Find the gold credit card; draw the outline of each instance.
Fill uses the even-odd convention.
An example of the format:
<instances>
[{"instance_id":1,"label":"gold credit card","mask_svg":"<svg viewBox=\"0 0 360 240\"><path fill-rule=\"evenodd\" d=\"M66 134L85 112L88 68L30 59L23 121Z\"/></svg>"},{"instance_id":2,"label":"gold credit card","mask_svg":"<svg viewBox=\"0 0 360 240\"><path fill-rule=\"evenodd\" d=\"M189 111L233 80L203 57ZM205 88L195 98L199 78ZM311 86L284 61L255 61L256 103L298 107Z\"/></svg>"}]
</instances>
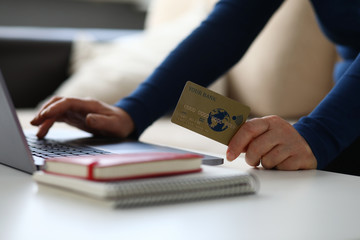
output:
<instances>
[{"instance_id":1,"label":"gold credit card","mask_svg":"<svg viewBox=\"0 0 360 240\"><path fill-rule=\"evenodd\" d=\"M246 120L250 112L250 108L236 101L189 81L188 81L183 90L174 112L171 119L172 122L193 131L203 135L228 146L228 144L232 137Z\"/></svg>"}]
</instances>

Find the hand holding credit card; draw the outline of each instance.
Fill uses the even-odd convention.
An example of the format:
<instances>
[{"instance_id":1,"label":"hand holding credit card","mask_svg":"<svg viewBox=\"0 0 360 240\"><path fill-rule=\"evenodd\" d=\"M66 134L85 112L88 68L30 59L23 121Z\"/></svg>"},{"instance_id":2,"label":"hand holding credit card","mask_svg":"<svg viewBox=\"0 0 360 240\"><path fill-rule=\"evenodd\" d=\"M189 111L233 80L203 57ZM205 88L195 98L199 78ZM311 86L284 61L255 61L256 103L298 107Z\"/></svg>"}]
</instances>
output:
<instances>
[{"instance_id":1,"label":"hand holding credit card","mask_svg":"<svg viewBox=\"0 0 360 240\"><path fill-rule=\"evenodd\" d=\"M228 146L228 144L232 137L246 120L250 112L250 108L236 101L189 81L188 81L185 86L176 107L171 119L172 122L193 131L203 135Z\"/></svg>"}]
</instances>

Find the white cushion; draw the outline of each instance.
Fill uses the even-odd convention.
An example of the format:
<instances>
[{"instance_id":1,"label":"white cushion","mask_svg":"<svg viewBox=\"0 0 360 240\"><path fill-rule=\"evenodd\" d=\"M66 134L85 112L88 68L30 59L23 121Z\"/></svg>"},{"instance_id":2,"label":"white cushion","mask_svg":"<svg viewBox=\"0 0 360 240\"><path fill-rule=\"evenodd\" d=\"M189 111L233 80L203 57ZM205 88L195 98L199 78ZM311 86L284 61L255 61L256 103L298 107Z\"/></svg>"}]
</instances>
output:
<instances>
[{"instance_id":1,"label":"white cushion","mask_svg":"<svg viewBox=\"0 0 360 240\"><path fill-rule=\"evenodd\" d=\"M140 83L146 79L176 45L194 29L206 17L207 13L202 4L199 4L172 20L147 29L143 33L132 36L121 37L115 41L106 43L101 43L91 40L91 36L82 36L74 43L70 67L72 74L56 91L53 95L79 97L92 97L106 102L112 104L133 91ZM225 93L224 81L219 81L211 88L221 94Z\"/></svg>"}]
</instances>

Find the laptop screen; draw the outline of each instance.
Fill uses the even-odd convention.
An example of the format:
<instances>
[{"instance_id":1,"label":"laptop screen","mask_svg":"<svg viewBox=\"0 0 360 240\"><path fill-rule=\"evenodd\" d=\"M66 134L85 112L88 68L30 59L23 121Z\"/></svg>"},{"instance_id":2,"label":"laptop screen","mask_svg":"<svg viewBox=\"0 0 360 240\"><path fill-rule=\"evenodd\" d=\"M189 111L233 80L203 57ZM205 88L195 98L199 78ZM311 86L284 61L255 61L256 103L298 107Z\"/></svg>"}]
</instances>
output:
<instances>
[{"instance_id":1,"label":"laptop screen","mask_svg":"<svg viewBox=\"0 0 360 240\"><path fill-rule=\"evenodd\" d=\"M18 119L16 113L16 112L1 72L0 73L0 139L0 163L10 166L25 172L32 173L36 170L29 148L27 147L27 143Z\"/></svg>"}]
</instances>

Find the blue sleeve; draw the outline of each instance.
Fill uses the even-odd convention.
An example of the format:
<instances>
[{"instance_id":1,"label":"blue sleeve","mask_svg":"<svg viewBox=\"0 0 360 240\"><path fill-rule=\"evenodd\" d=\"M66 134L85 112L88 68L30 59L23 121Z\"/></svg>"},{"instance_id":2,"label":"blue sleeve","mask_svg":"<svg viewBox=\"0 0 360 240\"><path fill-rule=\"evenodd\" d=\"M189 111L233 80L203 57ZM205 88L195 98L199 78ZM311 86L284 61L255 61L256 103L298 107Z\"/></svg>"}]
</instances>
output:
<instances>
[{"instance_id":1,"label":"blue sleeve","mask_svg":"<svg viewBox=\"0 0 360 240\"><path fill-rule=\"evenodd\" d=\"M338 81L334 87L324 99L314 110L310 115L300 119L294 126L297 130L306 140L309 144L318 162L318 169L323 169L348 146L357 139L360 135L360 54L358 54L354 61Z\"/></svg>"},{"instance_id":2,"label":"blue sleeve","mask_svg":"<svg viewBox=\"0 0 360 240\"><path fill-rule=\"evenodd\" d=\"M196 29L173 51L169 55L164 61L131 95L119 101L115 105L127 111L135 122L137 137L151 124L157 119L175 107L186 81L192 81L201 85L206 86L215 80L231 68L235 63L239 61L250 45L272 15L281 4L282 0L223 0L217 3L212 13L202 22L200 26Z\"/></svg>"}]
</instances>

